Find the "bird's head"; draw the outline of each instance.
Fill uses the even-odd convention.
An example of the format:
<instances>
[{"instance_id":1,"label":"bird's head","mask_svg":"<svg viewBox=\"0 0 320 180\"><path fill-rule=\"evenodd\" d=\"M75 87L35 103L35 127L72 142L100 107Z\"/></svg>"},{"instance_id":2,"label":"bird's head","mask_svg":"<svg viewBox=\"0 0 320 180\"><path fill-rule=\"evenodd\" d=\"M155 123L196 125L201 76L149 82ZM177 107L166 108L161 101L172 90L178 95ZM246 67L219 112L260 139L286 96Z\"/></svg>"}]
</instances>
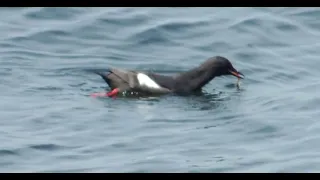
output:
<instances>
[{"instance_id":1,"label":"bird's head","mask_svg":"<svg viewBox=\"0 0 320 180\"><path fill-rule=\"evenodd\" d=\"M239 71L235 69L230 61L226 58L219 56L215 56L217 57L210 58L208 61L209 64L207 64L212 66L212 70L214 71L216 77L217 76L228 75L232 75L238 78L244 79L244 75Z\"/></svg>"}]
</instances>

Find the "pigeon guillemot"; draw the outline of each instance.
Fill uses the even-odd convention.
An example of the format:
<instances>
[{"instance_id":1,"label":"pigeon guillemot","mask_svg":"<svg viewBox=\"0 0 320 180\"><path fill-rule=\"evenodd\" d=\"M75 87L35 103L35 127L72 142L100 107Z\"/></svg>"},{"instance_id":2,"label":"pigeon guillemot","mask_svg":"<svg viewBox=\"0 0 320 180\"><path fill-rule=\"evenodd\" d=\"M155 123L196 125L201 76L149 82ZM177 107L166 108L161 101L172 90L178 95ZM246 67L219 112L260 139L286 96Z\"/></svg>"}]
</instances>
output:
<instances>
[{"instance_id":1,"label":"pigeon guillemot","mask_svg":"<svg viewBox=\"0 0 320 180\"><path fill-rule=\"evenodd\" d=\"M200 90L216 76L228 75L232 75L238 78L244 79L244 75L240 72L236 70L228 59L224 57L219 56L215 56L208 59L204 62L198 66L185 72L178 74L174 76L169 76L146 72L113 68L109 68L107 72L103 72L99 71L95 73L101 76L111 89L111 91L103 94L99 93L94 93L93 96L102 96L115 97L118 93L129 92L135 92L143 94L166 94L170 93L181 94L189 94Z\"/></svg>"}]
</instances>

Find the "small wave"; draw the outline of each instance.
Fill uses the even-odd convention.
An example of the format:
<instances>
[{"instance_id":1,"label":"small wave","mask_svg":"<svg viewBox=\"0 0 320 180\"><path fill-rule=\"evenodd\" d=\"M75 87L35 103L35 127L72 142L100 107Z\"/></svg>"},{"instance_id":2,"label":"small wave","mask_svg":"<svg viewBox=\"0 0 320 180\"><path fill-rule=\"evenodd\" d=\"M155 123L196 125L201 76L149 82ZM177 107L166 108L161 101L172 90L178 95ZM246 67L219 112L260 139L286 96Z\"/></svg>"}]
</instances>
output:
<instances>
[{"instance_id":1,"label":"small wave","mask_svg":"<svg viewBox=\"0 0 320 180\"><path fill-rule=\"evenodd\" d=\"M15 156L19 155L19 152L16 150L7 150L4 149L0 150L0 156Z\"/></svg>"},{"instance_id":2,"label":"small wave","mask_svg":"<svg viewBox=\"0 0 320 180\"><path fill-rule=\"evenodd\" d=\"M85 12L85 9L81 8L68 8L68 10L66 11L61 11L61 9L60 8L56 8L50 7L51 8L45 7L41 8L33 8L30 10L25 12L24 16L29 19L38 20L62 20L71 19L84 12Z\"/></svg>"},{"instance_id":3,"label":"small wave","mask_svg":"<svg viewBox=\"0 0 320 180\"><path fill-rule=\"evenodd\" d=\"M28 146L32 149L44 151L53 151L61 149L65 148L64 147L56 144L36 144L38 145L34 145Z\"/></svg>"}]
</instances>

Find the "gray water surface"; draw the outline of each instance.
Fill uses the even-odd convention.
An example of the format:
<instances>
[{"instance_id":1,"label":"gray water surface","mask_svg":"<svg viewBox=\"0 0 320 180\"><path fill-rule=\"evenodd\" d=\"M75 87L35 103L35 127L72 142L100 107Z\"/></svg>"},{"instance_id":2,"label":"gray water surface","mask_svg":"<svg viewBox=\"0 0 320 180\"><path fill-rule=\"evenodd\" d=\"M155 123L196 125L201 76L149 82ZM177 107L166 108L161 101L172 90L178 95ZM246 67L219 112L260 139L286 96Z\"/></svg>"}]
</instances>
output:
<instances>
[{"instance_id":1,"label":"gray water surface","mask_svg":"<svg viewBox=\"0 0 320 180\"><path fill-rule=\"evenodd\" d=\"M0 12L0 107L0 172L320 172L320 129L319 116L320 91L319 68L320 9L316 8L2 8ZM171 75L193 68L207 59L217 55L227 57L233 64L235 68L243 72L247 78L241 81L240 90L235 87L237 79L230 76L216 78L205 87L201 96L194 95L185 97L170 96L147 98L91 98L89 94L106 91L107 85L100 77L87 71L89 69L105 69L111 66L123 68L144 70Z\"/></svg>"}]
</instances>

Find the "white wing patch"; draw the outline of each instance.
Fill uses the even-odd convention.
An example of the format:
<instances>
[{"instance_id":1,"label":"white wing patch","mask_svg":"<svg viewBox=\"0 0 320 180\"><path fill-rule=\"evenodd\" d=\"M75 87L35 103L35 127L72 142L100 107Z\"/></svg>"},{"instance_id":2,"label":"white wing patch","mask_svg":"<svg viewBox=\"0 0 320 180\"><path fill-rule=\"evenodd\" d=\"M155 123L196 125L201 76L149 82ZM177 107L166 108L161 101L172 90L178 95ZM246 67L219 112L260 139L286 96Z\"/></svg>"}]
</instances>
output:
<instances>
[{"instance_id":1,"label":"white wing patch","mask_svg":"<svg viewBox=\"0 0 320 180\"><path fill-rule=\"evenodd\" d=\"M137 76L137 80L138 78L139 83L141 86L145 86L151 88L155 88L160 89L161 87L159 85L146 75L142 73L138 73Z\"/></svg>"}]
</instances>

